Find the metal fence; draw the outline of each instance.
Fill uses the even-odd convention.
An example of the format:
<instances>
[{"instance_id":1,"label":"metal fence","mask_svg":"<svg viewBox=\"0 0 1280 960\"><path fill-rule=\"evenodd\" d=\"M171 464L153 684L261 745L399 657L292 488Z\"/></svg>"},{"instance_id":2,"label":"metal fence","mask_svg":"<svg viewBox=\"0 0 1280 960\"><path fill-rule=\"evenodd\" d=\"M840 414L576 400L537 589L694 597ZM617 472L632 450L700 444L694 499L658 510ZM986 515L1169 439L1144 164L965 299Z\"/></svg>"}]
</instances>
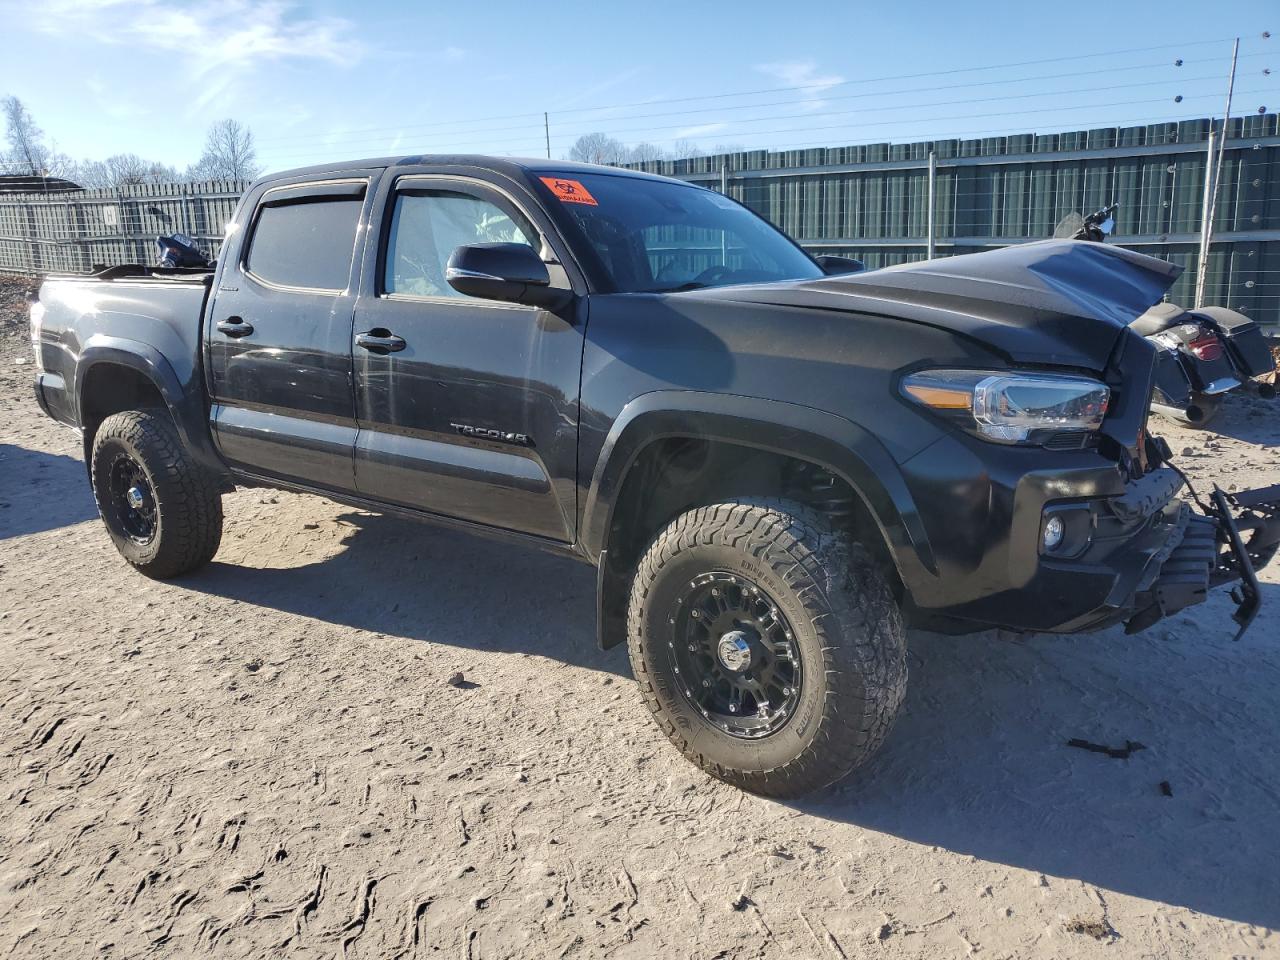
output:
<instances>
[{"instance_id":1,"label":"metal fence","mask_svg":"<svg viewBox=\"0 0 1280 960\"><path fill-rule=\"evenodd\" d=\"M151 184L47 194L0 194L0 272L45 273L87 273L98 267L128 263L151 263L155 259L154 241L157 236L181 232L197 240L208 255L217 256L224 229L248 183L244 181L209 181L205 182Z\"/></svg>"},{"instance_id":2,"label":"metal fence","mask_svg":"<svg viewBox=\"0 0 1280 960\"><path fill-rule=\"evenodd\" d=\"M1060 219L1073 212L1088 213L1112 202L1120 203L1114 240L1120 244L1185 267L1169 298L1178 303L1193 303L1206 201L1205 178L1212 122L1200 120L1052 134L782 151L759 151L639 164L638 168L703 184L727 193L788 232L810 251L856 256L873 268L924 258L970 252L1050 237ZM1204 302L1231 306L1268 325L1280 325L1280 130L1276 113L1234 119L1229 123L1205 274Z\"/></svg>"},{"instance_id":3,"label":"metal fence","mask_svg":"<svg viewBox=\"0 0 1280 960\"><path fill-rule=\"evenodd\" d=\"M810 251L857 256L872 267L986 249L1048 237L1062 216L1120 202L1115 242L1186 267L1170 298L1192 304L1207 201L1205 179L1212 124L1208 119L1044 135L1028 134L977 139L741 153L637 164L638 168L700 183L728 193L793 235ZM0 272L85 272L100 264L151 261L154 236L179 231L195 237L214 255L245 182L146 185L54 195L0 195ZM1268 325L1280 325L1280 127L1276 113L1235 119L1229 123L1205 278L1204 302L1229 305Z\"/></svg>"}]
</instances>

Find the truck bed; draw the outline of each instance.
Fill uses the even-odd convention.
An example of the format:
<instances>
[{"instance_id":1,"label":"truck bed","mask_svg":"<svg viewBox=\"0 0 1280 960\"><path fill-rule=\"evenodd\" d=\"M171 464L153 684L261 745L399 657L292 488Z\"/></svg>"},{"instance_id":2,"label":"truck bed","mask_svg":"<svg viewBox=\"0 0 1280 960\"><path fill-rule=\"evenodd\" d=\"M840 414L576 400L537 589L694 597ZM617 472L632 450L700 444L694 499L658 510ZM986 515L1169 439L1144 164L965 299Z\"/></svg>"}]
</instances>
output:
<instances>
[{"instance_id":1,"label":"truck bed","mask_svg":"<svg viewBox=\"0 0 1280 960\"><path fill-rule=\"evenodd\" d=\"M187 384L201 371L201 319L213 276L212 270L178 270L129 266L112 268L90 276L49 277L40 287L38 304L40 335L33 339L37 345L37 399L52 417L76 427L82 427L77 392L87 372L97 363L110 361L115 352L145 356L173 382Z\"/></svg>"}]
</instances>

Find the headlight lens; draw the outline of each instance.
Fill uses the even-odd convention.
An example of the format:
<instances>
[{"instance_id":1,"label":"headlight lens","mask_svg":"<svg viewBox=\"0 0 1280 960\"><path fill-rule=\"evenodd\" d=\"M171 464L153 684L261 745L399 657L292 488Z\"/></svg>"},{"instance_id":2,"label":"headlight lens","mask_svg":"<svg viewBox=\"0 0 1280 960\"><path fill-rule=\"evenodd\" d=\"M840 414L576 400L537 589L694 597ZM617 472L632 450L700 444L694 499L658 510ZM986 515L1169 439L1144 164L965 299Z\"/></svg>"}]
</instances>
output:
<instances>
[{"instance_id":1,"label":"headlight lens","mask_svg":"<svg viewBox=\"0 0 1280 960\"><path fill-rule=\"evenodd\" d=\"M932 370L910 374L901 381L902 394L909 399L931 409L984 439L1007 444L1037 444L1064 433L1091 433L1098 429L1106 413L1109 400L1109 387L1095 380L1067 375L992 371Z\"/></svg>"}]
</instances>

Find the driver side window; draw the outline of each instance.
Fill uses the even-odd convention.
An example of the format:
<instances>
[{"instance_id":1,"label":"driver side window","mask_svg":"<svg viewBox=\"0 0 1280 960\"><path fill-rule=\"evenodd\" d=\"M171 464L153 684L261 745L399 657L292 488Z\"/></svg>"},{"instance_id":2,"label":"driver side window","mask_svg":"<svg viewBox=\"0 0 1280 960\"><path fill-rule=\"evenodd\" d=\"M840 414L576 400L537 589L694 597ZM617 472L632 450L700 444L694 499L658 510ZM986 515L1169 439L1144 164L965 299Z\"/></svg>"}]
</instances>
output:
<instances>
[{"instance_id":1,"label":"driver side window","mask_svg":"<svg viewBox=\"0 0 1280 960\"><path fill-rule=\"evenodd\" d=\"M493 242L525 243L537 251L538 245L531 228L518 222L492 202L470 194L446 189L417 189L396 194L384 269L384 292L421 296L463 298L445 281L445 270L449 257L457 247L476 243Z\"/></svg>"}]
</instances>

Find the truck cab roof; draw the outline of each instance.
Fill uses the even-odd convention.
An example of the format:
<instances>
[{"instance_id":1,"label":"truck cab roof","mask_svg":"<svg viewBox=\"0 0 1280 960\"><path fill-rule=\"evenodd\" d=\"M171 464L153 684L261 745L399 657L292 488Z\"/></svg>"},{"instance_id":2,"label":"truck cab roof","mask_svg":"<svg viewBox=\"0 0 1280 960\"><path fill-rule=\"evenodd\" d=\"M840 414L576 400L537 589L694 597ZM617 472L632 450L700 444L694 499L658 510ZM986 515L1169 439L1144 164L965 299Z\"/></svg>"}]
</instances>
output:
<instances>
[{"instance_id":1,"label":"truck cab roof","mask_svg":"<svg viewBox=\"0 0 1280 960\"><path fill-rule=\"evenodd\" d=\"M333 162L275 172L262 176L258 182L268 182L312 175L327 175L400 166L445 166L468 167L495 172L517 179L546 174L566 175L592 173L681 183L685 181L621 167L542 158L499 157L474 154L422 154Z\"/></svg>"}]
</instances>

